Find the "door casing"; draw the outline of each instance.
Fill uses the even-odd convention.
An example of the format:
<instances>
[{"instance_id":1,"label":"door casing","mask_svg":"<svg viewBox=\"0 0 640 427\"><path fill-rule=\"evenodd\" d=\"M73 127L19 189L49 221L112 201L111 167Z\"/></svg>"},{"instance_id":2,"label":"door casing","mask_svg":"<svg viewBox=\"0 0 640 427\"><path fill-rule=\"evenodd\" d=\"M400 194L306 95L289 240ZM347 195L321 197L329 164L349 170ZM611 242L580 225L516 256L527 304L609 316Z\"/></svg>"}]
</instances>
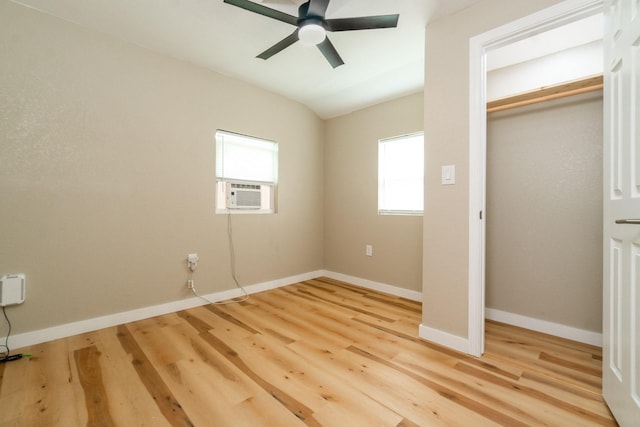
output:
<instances>
[{"instance_id":1,"label":"door casing","mask_svg":"<svg viewBox=\"0 0 640 427\"><path fill-rule=\"evenodd\" d=\"M468 353L479 358L484 352L485 288L485 225L484 214L486 207L486 131L487 125L486 102L486 53L490 51L537 34L603 12L603 0L566 0L541 11L479 35L470 39L470 58L469 165L469 267L468 290Z\"/></svg>"}]
</instances>

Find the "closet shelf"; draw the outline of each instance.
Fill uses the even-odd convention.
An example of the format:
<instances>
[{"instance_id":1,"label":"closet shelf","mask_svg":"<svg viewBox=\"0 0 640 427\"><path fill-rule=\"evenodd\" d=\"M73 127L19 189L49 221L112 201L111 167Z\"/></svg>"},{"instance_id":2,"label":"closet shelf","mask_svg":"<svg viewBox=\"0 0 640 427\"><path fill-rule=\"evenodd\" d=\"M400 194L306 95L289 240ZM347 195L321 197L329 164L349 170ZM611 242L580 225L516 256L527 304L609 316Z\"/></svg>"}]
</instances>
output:
<instances>
[{"instance_id":1,"label":"closet shelf","mask_svg":"<svg viewBox=\"0 0 640 427\"><path fill-rule=\"evenodd\" d=\"M487 113L495 112L499 111L551 100L584 93L599 90L603 88L603 75L592 77L552 86L544 87L540 89L492 101L487 103Z\"/></svg>"}]
</instances>

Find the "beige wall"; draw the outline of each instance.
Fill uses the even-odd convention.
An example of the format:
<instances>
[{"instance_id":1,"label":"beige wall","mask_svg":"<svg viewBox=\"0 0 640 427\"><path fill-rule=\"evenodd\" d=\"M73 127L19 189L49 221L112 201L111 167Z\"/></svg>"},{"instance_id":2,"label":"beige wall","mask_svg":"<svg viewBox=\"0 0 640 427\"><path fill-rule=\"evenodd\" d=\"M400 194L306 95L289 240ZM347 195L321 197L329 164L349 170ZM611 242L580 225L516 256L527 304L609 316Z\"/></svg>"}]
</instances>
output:
<instances>
[{"instance_id":1,"label":"beige wall","mask_svg":"<svg viewBox=\"0 0 640 427\"><path fill-rule=\"evenodd\" d=\"M422 234L422 217L415 216L377 215L377 152L379 139L423 131L423 95L419 93L381 104L327 121L326 128L324 193L325 209L324 234L324 256L326 269L353 276L417 291L421 290ZM365 256L365 244L373 244L373 257Z\"/></svg>"},{"instance_id":2,"label":"beige wall","mask_svg":"<svg viewBox=\"0 0 640 427\"><path fill-rule=\"evenodd\" d=\"M230 277L225 217L213 214L214 131L218 128L274 139L280 143L279 214L258 216L234 216L238 273L243 284L257 283L323 268L413 290L424 289L424 325L465 336L467 324L468 194L468 38L557 2L553 0L528 1L486 0L471 8L433 24L427 30L425 95L413 95L324 122L303 106L252 86L38 13L5 0L0 0L0 132L2 136L0 179L0 273L27 273L27 302L11 308L15 334L188 297L184 257L189 252L199 252L201 260L195 280L202 293L234 288ZM426 133L425 219L376 215L377 139L424 129ZM457 164L457 186L440 187L440 165ZM374 245L374 257L364 257L364 244Z\"/></svg>"},{"instance_id":3,"label":"beige wall","mask_svg":"<svg viewBox=\"0 0 640 427\"><path fill-rule=\"evenodd\" d=\"M426 36L424 112L425 146L425 209L423 231L423 325L438 330L462 337L468 337L468 241L469 237L468 220L469 179L468 172L469 160L469 39L475 36L555 4L559 0L484 0L458 13L435 22L427 27ZM457 184L452 186L441 186L441 165L456 164Z\"/></svg>"},{"instance_id":4,"label":"beige wall","mask_svg":"<svg viewBox=\"0 0 640 427\"><path fill-rule=\"evenodd\" d=\"M486 295L486 307L601 333L602 329L602 129L603 112L602 91L489 114L487 136Z\"/></svg>"},{"instance_id":5,"label":"beige wall","mask_svg":"<svg viewBox=\"0 0 640 427\"><path fill-rule=\"evenodd\" d=\"M233 217L238 275L242 284L251 284L322 269L322 196L324 123L304 106L252 86L137 47L3 0L0 10L0 273L26 273L27 297L25 304L9 308L14 334L190 297L186 287L185 257L188 252L199 252L200 264L194 278L202 294L234 288L230 273L226 215L214 215L214 133L217 128L264 137L280 143L279 205L277 215L237 215Z\"/></svg>"}]
</instances>

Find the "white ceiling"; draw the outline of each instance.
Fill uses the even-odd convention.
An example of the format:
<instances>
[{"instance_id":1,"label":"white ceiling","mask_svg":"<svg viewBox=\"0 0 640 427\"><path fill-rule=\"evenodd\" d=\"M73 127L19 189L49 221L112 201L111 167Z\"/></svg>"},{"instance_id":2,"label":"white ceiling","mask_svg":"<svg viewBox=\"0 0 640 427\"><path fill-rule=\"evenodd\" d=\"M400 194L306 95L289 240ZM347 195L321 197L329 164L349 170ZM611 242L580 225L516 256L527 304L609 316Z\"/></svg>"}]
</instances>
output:
<instances>
[{"instance_id":1,"label":"white ceiling","mask_svg":"<svg viewBox=\"0 0 640 427\"><path fill-rule=\"evenodd\" d=\"M331 0L326 18L339 18L400 13L398 28L329 33L329 37L346 64L333 70L315 46L310 47L297 43L265 61L254 57L294 31L293 26L226 4L221 0L13 0L13 1L132 43L256 85L305 104L323 118L333 117L390 99L422 90L424 75L424 31L426 23L468 7L480 0ZM297 7L305 0L254 0L266 6L297 16Z\"/></svg>"}]
</instances>

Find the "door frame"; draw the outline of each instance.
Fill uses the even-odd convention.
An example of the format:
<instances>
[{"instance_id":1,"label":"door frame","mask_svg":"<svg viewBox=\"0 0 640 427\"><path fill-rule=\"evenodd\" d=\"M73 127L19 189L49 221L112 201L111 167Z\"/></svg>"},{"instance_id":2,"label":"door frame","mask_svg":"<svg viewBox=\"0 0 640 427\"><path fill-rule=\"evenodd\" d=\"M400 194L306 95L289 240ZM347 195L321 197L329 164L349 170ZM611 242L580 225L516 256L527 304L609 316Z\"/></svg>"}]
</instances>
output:
<instances>
[{"instance_id":1,"label":"door frame","mask_svg":"<svg viewBox=\"0 0 640 427\"><path fill-rule=\"evenodd\" d=\"M470 39L469 60L470 77L469 96L469 266L468 291L468 353L478 357L484 353L485 291L485 241L486 175L487 116L486 109L486 53L490 51L537 34L603 12L603 0L566 0L541 11L486 32Z\"/></svg>"}]
</instances>

